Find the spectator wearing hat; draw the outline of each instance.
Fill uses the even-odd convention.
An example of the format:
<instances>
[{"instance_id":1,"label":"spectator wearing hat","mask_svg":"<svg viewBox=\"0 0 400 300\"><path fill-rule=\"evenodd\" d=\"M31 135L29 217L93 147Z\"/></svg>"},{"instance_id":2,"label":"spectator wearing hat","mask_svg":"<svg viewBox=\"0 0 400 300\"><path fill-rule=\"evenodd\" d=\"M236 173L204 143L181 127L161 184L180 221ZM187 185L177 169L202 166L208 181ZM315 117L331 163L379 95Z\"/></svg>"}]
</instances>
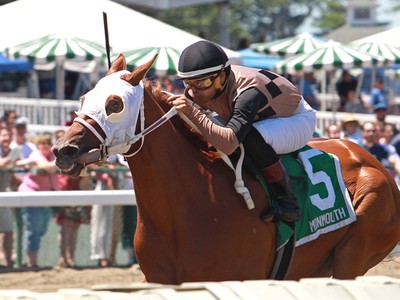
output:
<instances>
[{"instance_id":1,"label":"spectator wearing hat","mask_svg":"<svg viewBox=\"0 0 400 300\"><path fill-rule=\"evenodd\" d=\"M21 154L21 158L27 158L30 154L32 151L36 149L36 145L28 140L27 135L28 135L27 128L29 121L26 117L21 117L16 120L16 121L14 125L13 132L13 140L11 144L12 149L13 148L17 148L19 149Z\"/></svg>"},{"instance_id":2,"label":"spectator wearing hat","mask_svg":"<svg viewBox=\"0 0 400 300\"><path fill-rule=\"evenodd\" d=\"M15 121L13 131L13 139L9 147L13 149L18 149L20 155L20 159L25 159L36 149L36 145L27 139L27 128L29 121L26 117L20 117ZM19 172L15 173L13 185L13 190L17 190L16 189L22 181L22 179L27 173L22 171L25 169L22 167L15 167Z\"/></svg>"},{"instance_id":3,"label":"spectator wearing hat","mask_svg":"<svg viewBox=\"0 0 400 300\"><path fill-rule=\"evenodd\" d=\"M359 143L362 139L362 132L360 127L360 123L355 117L352 113L348 113L346 114L345 114L341 121L342 127L342 131L341 138L350 140L356 143Z\"/></svg>"},{"instance_id":4,"label":"spectator wearing hat","mask_svg":"<svg viewBox=\"0 0 400 300\"><path fill-rule=\"evenodd\" d=\"M374 110L375 115L376 119L376 121L384 123L385 121L386 116L388 112L388 107L386 103L379 103L375 105Z\"/></svg>"},{"instance_id":5,"label":"spectator wearing hat","mask_svg":"<svg viewBox=\"0 0 400 300\"><path fill-rule=\"evenodd\" d=\"M260 217L265 221L281 219L288 221L298 221L301 217L301 212L292 193L285 171L277 155L292 152L306 145L313 135L316 122L316 111L306 102L297 88L287 79L270 71L235 65L231 65L223 49L215 43L203 40L195 43L184 49L179 59L178 68L178 78L182 79L186 87L184 95L169 96L168 102L179 111L187 116L197 127L209 143L227 155L235 154L240 144L244 146L246 153L259 167L273 197L278 203L276 209L265 213ZM207 110L217 113L222 123L216 121L209 117Z\"/></svg>"}]
</instances>

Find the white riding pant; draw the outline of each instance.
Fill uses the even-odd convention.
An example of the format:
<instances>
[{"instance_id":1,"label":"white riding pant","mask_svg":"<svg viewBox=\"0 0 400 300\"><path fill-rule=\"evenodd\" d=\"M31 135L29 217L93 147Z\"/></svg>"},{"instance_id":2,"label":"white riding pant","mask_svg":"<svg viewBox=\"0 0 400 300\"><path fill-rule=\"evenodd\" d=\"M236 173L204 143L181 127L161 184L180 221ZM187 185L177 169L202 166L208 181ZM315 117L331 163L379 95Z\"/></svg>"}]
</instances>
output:
<instances>
[{"instance_id":1,"label":"white riding pant","mask_svg":"<svg viewBox=\"0 0 400 300\"><path fill-rule=\"evenodd\" d=\"M288 117L269 118L254 123L253 125L260 133L266 142L275 150L277 154L286 154L298 150L307 144L312 137L315 130L316 122L316 111L302 98L295 113Z\"/></svg>"}]
</instances>

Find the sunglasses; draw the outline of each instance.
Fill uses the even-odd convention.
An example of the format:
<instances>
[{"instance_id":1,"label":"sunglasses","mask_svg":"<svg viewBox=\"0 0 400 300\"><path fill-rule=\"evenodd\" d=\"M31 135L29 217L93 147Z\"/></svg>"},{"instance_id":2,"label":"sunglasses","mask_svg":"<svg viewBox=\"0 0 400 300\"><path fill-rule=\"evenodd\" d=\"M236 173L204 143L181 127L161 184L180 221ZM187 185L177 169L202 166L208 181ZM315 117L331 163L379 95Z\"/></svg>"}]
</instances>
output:
<instances>
[{"instance_id":1,"label":"sunglasses","mask_svg":"<svg viewBox=\"0 0 400 300\"><path fill-rule=\"evenodd\" d=\"M215 80L220 74L219 74L212 76L201 79L193 80L183 80L185 87L190 88L188 87L194 88L198 90L204 90L209 88L213 84Z\"/></svg>"}]
</instances>

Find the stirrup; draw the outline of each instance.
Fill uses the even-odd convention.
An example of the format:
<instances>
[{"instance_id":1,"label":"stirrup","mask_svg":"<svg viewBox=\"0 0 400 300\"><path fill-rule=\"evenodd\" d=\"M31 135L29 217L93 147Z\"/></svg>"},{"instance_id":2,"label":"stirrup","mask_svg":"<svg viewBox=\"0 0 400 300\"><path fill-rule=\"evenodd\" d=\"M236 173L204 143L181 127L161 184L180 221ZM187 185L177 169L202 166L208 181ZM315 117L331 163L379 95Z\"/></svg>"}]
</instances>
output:
<instances>
[{"instance_id":1,"label":"stirrup","mask_svg":"<svg viewBox=\"0 0 400 300\"><path fill-rule=\"evenodd\" d=\"M302 219L302 214L300 210L297 205L295 205L291 207L285 207L279 206L278 202L278 206L269 210L268 211L261 214L260 218L265 222L275 222L273 223L280 221L294 222L298 221Z\"/></svg>"},{"instance_id":2,"label":"stirrup","mask_svg":"<svg viewBox=\"0 0 400 300\"><path fill-rule=\"evenodd\" d=\"M271 222L275 223L279 221L278 217L276 213L276 209L274 208L273 208L265 212L260 215L260 219L265 222Z\"/></svg>"}]
</instances>

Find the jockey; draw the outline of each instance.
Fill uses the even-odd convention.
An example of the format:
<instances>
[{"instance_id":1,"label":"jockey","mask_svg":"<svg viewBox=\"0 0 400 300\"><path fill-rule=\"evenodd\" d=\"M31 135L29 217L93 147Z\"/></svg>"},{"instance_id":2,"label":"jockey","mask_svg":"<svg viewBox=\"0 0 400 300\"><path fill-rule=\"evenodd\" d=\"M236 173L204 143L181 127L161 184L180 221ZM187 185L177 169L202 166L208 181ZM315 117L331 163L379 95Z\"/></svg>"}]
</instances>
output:
<instances>
[{"instance_id":1,"label":"jockey","mask_svg":"<svg viewBox=\"0 0 400 300\"><path fill-rule=\"evenodd\" d=\"M259 167L267 184L272 196L277 200L278 207L263 214L261 218L267 221L280 219L292 222L301 219L302 215L292 191L283 166L280 161L278 154L290 153L306 145L311 138L315 129L316 119L316 113L303 98L297 88L287 79L270 71L234 65L230 65L227 56L221 47L209 41L199 41L187 47L180 56L178 67L178 78L183 80L186 87L184 95L169 96L168 102L186 115L198 128L209 143L219 150L228 155L232 154L242 142L246 153ZM206 115L205 110L216 112L224 125L217 124Z\"/></svg>"}]
</instances>

